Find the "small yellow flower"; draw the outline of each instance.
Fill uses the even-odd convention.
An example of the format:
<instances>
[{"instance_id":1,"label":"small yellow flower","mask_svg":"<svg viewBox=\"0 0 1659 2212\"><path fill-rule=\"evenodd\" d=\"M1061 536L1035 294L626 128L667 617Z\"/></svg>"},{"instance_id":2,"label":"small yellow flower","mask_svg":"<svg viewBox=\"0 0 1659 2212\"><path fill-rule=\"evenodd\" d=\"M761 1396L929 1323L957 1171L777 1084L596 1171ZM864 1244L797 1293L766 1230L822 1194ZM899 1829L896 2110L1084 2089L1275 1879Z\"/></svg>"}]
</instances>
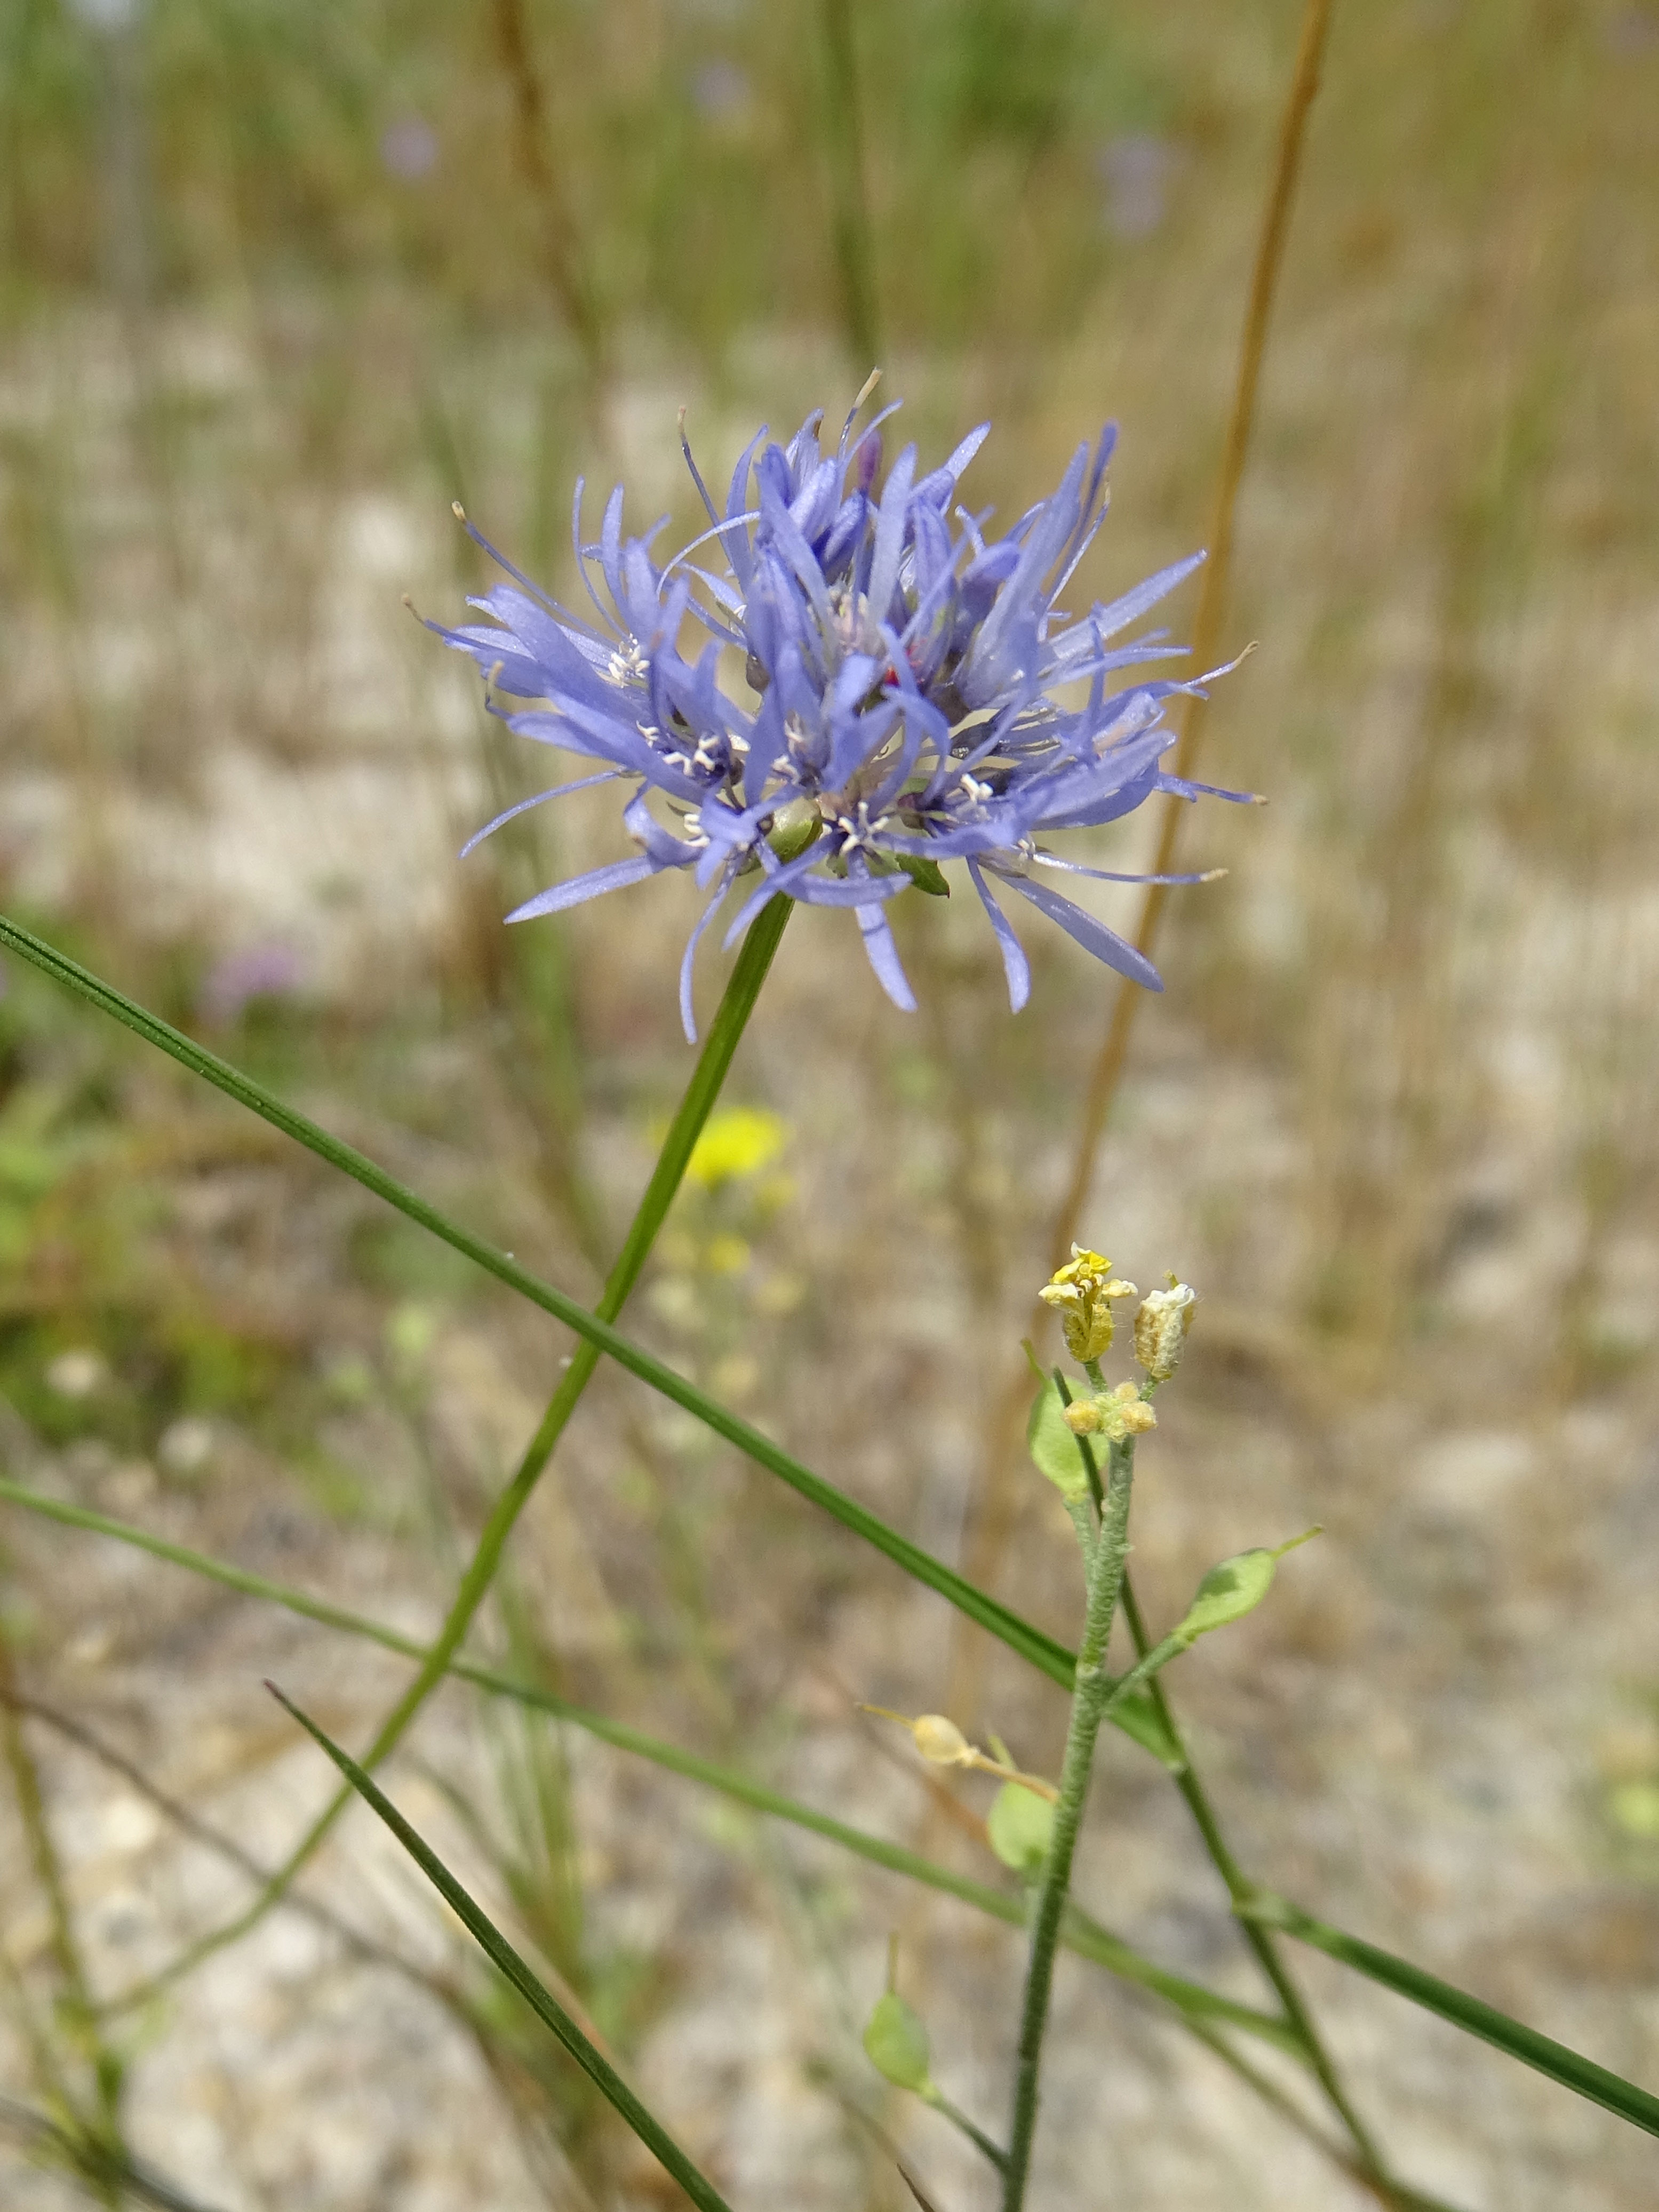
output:
<instances>
[{"instance_id":1,"label":"small yellow flower","mask_svg":"<svg viewBox=\"0 0 1659 2212\"><path fill-rule=\"evenodd\" d=\"M1102 1255L1073 1244L1072 1261L1057 1271L1038 1295L1060 1311L1066 1348L1079 1363L1097 1360L1109 1348L1114 1336L1111 1300L1137 1295L1135 1285L1110 1277L1111 1261Z\"/></svg>"},{"instance_id":2,"label":"small yellow flower","mask_svg":"<svg viewBox=\"0 0 1659 2212\"><path fill-rule=\"evenodd\" d=\"M711 1190L727 1182L754 1177L772 1165L785 1148L790 1134L788 1125L779 1116L763 1109L731 1106L712 1114L693 1147L686 1171L687 1180Z\"/></svg>"}]
</instances>

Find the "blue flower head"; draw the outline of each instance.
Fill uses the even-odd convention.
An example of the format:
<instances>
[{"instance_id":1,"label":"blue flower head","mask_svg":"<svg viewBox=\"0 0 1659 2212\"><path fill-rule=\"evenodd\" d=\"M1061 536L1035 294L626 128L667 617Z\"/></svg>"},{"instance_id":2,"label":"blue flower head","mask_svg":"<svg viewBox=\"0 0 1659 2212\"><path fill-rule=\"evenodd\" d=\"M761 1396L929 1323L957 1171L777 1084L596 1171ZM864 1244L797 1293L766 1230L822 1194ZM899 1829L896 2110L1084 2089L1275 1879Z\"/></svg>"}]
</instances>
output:
<instances>
[{"instance_id":1,"label":"blue flower head","mask_svg":"<svg viewBox=\"0 0 1659 2212\"><path fill-rule=\"evenodd\" d=\"M510 921L545 915L670 868L689 869L710 896L681 961L680 1005L688 1037L695 1037L690 978L697 944L739 878L751 885L727 927L730 944L775 896L854 909L876 976L898 1006L915 1007L885 909L908 890L948 890L939 864L961 861L995 933L1016 1012L1029 996L1029 965L997 892L1024 898L1120 974L1162 988L1145 956L1043 880L1043 871L1138 881L1061 858L1040 840L1120 818L1158 790L1191 799L1210 790L1162 769L1175 734L1163 718L1167 698L1200 685L1122 673L1180 653L1158 631L1124 642L1124 633L1200 564L1195 554L1075 620L1056 605L1103 520L1113 429L1079 448L1057 489L998 538L956 500L960 480L988 432L982 425L926 476L908 445L884 472L883 413L858 434L856 404L832 451L823 451L816 413L785 447L761 431L738 460L722 511L681 442L709 526L661 568L651 550L665 526L624 538L623 489L611 493L597 543L583 542L580 483L572 514L575 562L593 617L560 606L479 540L512 578L471 603L491 620L439 632L485 672L493 707L519 734L594 760L596 770L507 809L471 842L544 799L611 780L628 789L622 820L635 854L557 884L515 910ZM741 705L718 682L722 654L740 655L750 701ZM689 660L681 641L700 629L704 642Z\"/></svg>"}]
</instances>

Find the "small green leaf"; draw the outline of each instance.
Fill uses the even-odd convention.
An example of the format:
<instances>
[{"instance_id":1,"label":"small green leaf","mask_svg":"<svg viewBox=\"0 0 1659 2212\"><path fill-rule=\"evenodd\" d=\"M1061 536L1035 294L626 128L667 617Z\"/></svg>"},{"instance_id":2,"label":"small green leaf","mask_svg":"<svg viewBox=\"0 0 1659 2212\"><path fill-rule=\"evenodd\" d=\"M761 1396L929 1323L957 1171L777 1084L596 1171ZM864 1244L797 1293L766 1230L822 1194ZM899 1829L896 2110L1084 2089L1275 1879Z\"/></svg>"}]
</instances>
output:
<instances>
[{"instance_id":1,"label":"small green leaf","mask_svg":"<svg viewBox=\"0 0 1659 2212\"><path fill-rule=\"evenodd\" d=\"M950 886L939 865L923 855L895 854L899 866L921 890L933 896L950 896Z\"/></svg>"},{"instance_id":2,"label":"small green leaf","mask_svg":"<svg viewBox=\"0 0 1659 2212\"><path fill-rule=\"evenodd\" d=\"M878 2001L862 2034L865 2051L878 2071L890 2083L925 2095L932 2087L930 2070L930 2042L927 2028L918 2014L895 1992L889 1990Z\"/></svg>"},{"instance_id":3,"label":"small green leaf","mask_svg":"<svg viewBox=\"0 0 1659 2212\"><path fill-rule=\"evenodd\" d=\"M1028 1449L1035 1467L1070 1501L1086 1498L1089 1486L1079 1442L1065 1420L1063 1402L1053 1378L1045 1379L1033 1404L1027 1428Z\"/></svg>"},{"instance_id":4,"label":"small green leaf","mask_svg":"<svg viewBox=\"0 0 1659 2212\"><path fill-rule=\"evenodd\" d=\"M1054 1819L1054 1806L1035 1792L1012 1781L1000 1788L987 1818L988 1836L995 1856L1008 1868L1024 1875L1036 1873L1047 1857Z\"/></svg>"}]
</instances>

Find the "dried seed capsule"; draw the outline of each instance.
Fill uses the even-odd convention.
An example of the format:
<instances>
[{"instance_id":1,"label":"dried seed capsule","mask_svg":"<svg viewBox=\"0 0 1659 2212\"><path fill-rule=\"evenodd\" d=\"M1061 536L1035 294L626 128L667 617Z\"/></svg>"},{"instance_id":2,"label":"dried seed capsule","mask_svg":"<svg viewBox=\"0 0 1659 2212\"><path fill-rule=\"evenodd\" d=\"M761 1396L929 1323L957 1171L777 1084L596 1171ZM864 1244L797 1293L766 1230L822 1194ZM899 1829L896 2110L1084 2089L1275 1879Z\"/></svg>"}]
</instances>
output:
<instances>
[{"instance_id":1,"label":"dried seed capsule","mask_svg":"<svg viewBox=\"0 0 1659 2212\"><path fill-rule=\"evenodd\" d=\"M1135 1358L1153 1382L1165 1382L1174 1374L1179 1364L1195 1302L1195 1291L1170 1273L1167 1290L1149 1293L1137 1312L1134 1326Z\"/></svg>"}]
</instances>

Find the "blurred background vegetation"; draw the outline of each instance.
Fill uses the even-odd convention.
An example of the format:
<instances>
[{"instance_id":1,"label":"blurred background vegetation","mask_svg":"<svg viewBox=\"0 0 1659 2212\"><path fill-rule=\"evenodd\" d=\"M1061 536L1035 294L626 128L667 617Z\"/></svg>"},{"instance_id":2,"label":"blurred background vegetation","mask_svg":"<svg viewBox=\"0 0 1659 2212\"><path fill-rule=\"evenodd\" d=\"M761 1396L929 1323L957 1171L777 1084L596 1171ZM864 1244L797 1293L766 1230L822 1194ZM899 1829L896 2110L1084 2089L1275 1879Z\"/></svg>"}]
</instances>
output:
<instances>
[{"instance_id":1,"label":"blurred background vegetation","mask_svg":"<svg viewBox=\"0 0 1659 2212\"><path fill-rule=\"evenodd\" d=\"M537 787L474 687L399 603L453 620L480 558L449 519L456 498L509 554L556 586L569 572L568 502L622 474L634 525L694 522L675 432L682 404L705 473L722 476L759 421L836 414L878 358L912 434L939 454L984 414L997 433L975 467L975 500L1017 512L1108 413L1123 425L1114 514L1085 579L1102 597L1201 539L1226 421L1244 291L1297 32L1293 0L10 0L0 13L0 890L8 907L515 1250L590 1294L686 1070L672 977L689 908L660 884L505 933L499 916L560 870L611 855L608 805L530 815L463 865L470 829ZM1181 1690L1265 1874L1629 2071L1659 2074L1659 9L1620 0L1339 0L1244 483L1228 650L1259 649L1217 692L1203 772L1268 795L1267 811L1210 809L1185 825L1226 882L1177 895L1086 1227L1144 1286L1175 1266L1205 1295L1182 1392L1151 1452L1140 1568L1156 1602L1237 1545L1328 1526L1232 1649L1186 1661ZM0 1456L12 1474L428 1627L563 1348L534 1316L15 967L0 997ZM999 1471L985 1464L987 1413L1021 1333L1109 1003L1099 972L1065 942L1030 933L1036 990L1012 1024L975 917L899 915L923 1003L908 1021L879 997L850 933L823 913L799 920L734 1079L732 1147L696 1179L632 1324L837 1480L953 1556ZM890 2166L845 2108L872 2102L850 2041L887 1929L908 1908L533 1725L487 1722L457 1697L398 1776L731 2186L793 2202L891 2202ZM856 1802L900 1832L930 1817L924 1789L860 1731L855 1696L918 1710L972 1681L977 1707L1029 1765L1053 1760L1059 1713L1030 1685L955 1659L932 1601L904 1593L688 1428L604 1376L530 1519L491 1634L606 1711ZM167 2000L116 2018L127 2126L155 2164L223 2206L644 2203L653 2181L355 1827L325 1863L331 1909L427 1975L422 1990L283 1915ZM3 1526L6 1673L272 1860L323 1787L264 1709L258 1677L280 1668L338 1730L361 1733L395 1670L11 1513ZM26 2023L74 2011L53 1893L100 1990L119 1990L245 1894L242 1874L38 1714L10 1738L19 1806L0 1834L11 2023L7 2096L27 2102L42 2059ZM1109 2128L1122 2206L1340 2201L1340 2187L1110 1992L1078 1990L1054 2094L1052 2186L1098 2202L1089 2130ZM1321 1981L1383 2124L1426 2182L1476 2205L1637 2204L1641 2149L1385 2002ZM1223 1915L1151 1778L1116 1752L1099 1871L1164 1956L1223 1978L1240 1972ZM906 1922L954 2081L994 2083L1012 1968L945 1917ZM1058 1631L1066 1535L1043 1499L1014 1516L999 1587ZM23 2160L52 2150L23 2127L0 2155L7 2202L52 2209L111 2186ZM916 2140L960 2205L978 2189L925 2116ZM1147 824L1100 840L1120 866L1150 850Z\"/></svg>"}]
</instances>

